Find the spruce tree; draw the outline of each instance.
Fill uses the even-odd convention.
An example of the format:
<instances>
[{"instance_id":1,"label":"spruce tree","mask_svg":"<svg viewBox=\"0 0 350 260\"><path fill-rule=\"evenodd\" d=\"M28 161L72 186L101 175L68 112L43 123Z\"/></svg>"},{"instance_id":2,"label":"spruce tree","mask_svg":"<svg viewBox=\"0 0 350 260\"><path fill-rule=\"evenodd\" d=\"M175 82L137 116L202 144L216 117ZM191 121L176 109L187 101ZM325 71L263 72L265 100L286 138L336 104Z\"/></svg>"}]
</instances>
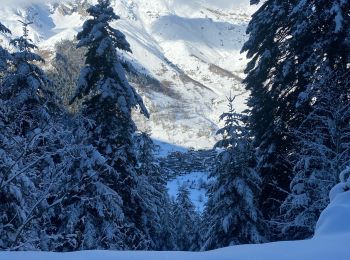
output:
<instances>
[{"instance_id":1,"label":"spruce tree","mask_svg":"<svg viewBox=\"0 0 350 260\"><path fill-rule=\"evenodd\" d=\"M106 159L92 145L88 145L81 139L87 136L75 134L69 134L61 137L66 140L67 144L56 152L62 160L57 165L61 170L62 176L57 182L47 204L47 209L40 220L40 224L44 232L40 246L41 250L58 251L70 251L100 249L109 249L120 250L129 248L126 242L128 238L124 232L125 225L124 221L125 219L122 207L122 200L119 194L114 190L110 188L108 183L102 182L103 178L114 178L115 171L106 163Z\"/></svg>"},{"instance_id":2,"label":"spruce tree","mask_svg":"<svg viewBox=\"0 0 350 260\"><path fill-rule=\"evenodd\" d=\"M14 39L10 42L15 50L10 56L6 70L2 76L0 92L0 129L0 151L1 155L0 164L1 173L0 182L1 209L0 214L0 246L4 249L36 249L40 239L40 226L37 218L43 211L43 204L52 190L51 184L55 182L57 175L52 171L55 159L54 153L56 138L56 129L52 122L61 114L55 95L49 89L50 83L45 74L36 64L44 61L41 57L32 51L37 48L28 37L28 23L23 23L23 36Z\"/></svg>"},{"instance_id":3,"label":"spruce tree","mask_svg":"<svg viewBox=\"0 0 350 260\"><path fill-rule=\"evenodd\" d=\"M57 98L50 89L51 83L45 74L36 63L43 63L44 61L39 55L33 52L37 48L28 37L28 25L31 23L23 23L23 36L13 39L10 43L17 50L11 54L11 61L9 68L4 76L2 85L1 94L2 100L8 101L8 105L12 106L12 113L16 113L17 117L10 115L17 119L11 123L17 124L14 133L23 136L28 136L34 132L34 130L47 128L51 116L59 115L60 111L57 105Z\"/></svg>"},{"instance_id":4,"label":"spruce tree","mask_svg":"<svg viewBox=\"0 0 350 260\"><path fill-rule=\"evenodd\" d=\"M288 54L286 59L295 60L296 74L294 86L298 87L294 95L294 103L295 110L291 133L295 136L297 143L302 149L297 149L293 154L292 158L295 163L291 188L291 194L282 207L287 213L287 226L284 230L286 238L302 239L311 236L316 222L320 213L328 203L327 195L332 186L337 182L337 177L349 158L347 134L348 128L348 89L349 75L348 71L350 42L350 34L347 28L350 22L349 15L350 1L318 1L310 0L308 1L297 1L293 10L288 17L291 22L291 36L288 40Z\"/></svg>"},{"instance_id":5,"label":"spruce tree","mask_svg":"<svg viewBox=\"0 0 350 260\"><path fill-rule=\"evenodd\" d=\"M148 133L136 133L135 140L137 155L137 161L138 163L136 169L139 175L138 190L141 196L141 205L143 214L147 217L143 218L142 229L147 236L151 238L151 248L155 250L173 249L172 247L166 248L170 244L167 242L168 238L164 240L164 234L172 231L167 229L167 226L162 227L162 220L164 221L168 217L165 211L169 207L170 201L167 192L166 187L165 174L159 166L154 156L154 152L156 147Z\"/></svg>"},{"instance_id":6,"label":"spruce tree","mask_svg":"<svg viewBox=\"0 0 350 260\"><path fill-rule=\"evenodd\" d=\"M246 68L247 78L243 81L246 85L246 89L250 91L251 95L248 100L248 105L251 111L249 123L254 139L254 145L257 149L257 157L258 163L256 168L262 178L262 191L259 206L265 219L270 220L279 216L279 209L286 196L283 190L287 190L289 185L292 172L292 166L288 158L287 153L293 145L291 138L288 134L288 126L284 117L283 112L293 116L293 105L290 101L282 100L284 88L293 77L292 73L286 74L282 73L284 65L287 61L282 58L286 53L286 49L284 45L286 38L290 33L288 14L290 13L293 7L293 1L284 1L268 0L263 3L257 12L253 15L247 30L249 37L248 41L244 45L242 51L247 51L247 57L251 59ZM272 240L278 239L272 231L270 235ZM260 1L251 1L253 5Z\"/></svg>"},{"instance_id":7,"label":"spruce tree","mask_svg":"<svg viewBox=\"0 0 350 260\"><path fill-rule=\"evenodd\" d=\"M350 162L350 121L349 88L350 81L349 72L332 72L328 75L323 71L319 82L314 82L312 93L308 93L313 96L313 109L304 121L295 131L295 135L298 136L298 152L295 156L294 176L290 186L291 190L290 194L282 206L284 224L282 228L285 236L294 239L304 239L313 235L315 226L319 216L323 209L329 204L328 197L328 193L338 181L338 175L346 169Z\"/></svg>"},{"instance_id":8,"label":"spruce tree","mask_svg":"<svg viewBox=\"0 0 350 260\"><path fill-rule=\"evenodd\" d=\"M164 251L173 251L178 249L177 242L176 224L174 221L174 214L175 202L170 198L168 198L169 203L164 204L163 209L163 214L161 215L161 219L160 224L161 230L159 240L160 245L159 250Z\"/></svg>"},{"instance_id":9,"label":"spruce tree","mask_svg":"<svg viewBox=\"0 0 350 260\"><path fill-rule=\"evenodd\" d=\"M184 185L180 186L178 192L174 207L174 217L176 237L176 242L177 250L184 251L190 251L197 250L196 244L199 240L199 232L200 220L198 212L194 209L196 208L190 199L190 194L188 188Z\"/></svg>"},{"instance_id":10,"label":"spruce tree","mask_svg":"<svg viewBox=\"0 0 350 260\"><path fill-rule=\"evenodd\" d=\"M7 70L4 77L4 83L1 89L1 128L0 141L2 145L0 165L3 175L1 181L2 206L1 215L1 249L22 249L60 251L66 251L88 249L117 249L126 248L126 235L121 233L121 223L124 217L121 207L122 203L119 195L98 179L99 174L104 174L106 178L115 173L106 163L102 155L91 145L84 144L82 140L87 138L87 134L81 126L86 119L80 118L73 122L67 118L63 118L64 113L54 95L48 89L51 85L45 74L34 62L42 62L41 57L31 51L37 47L28 38L28 23L24 23L24 35L12 41L13 46L18 48L18 52L13 53ZM71 128L77 128L73 136Z\"/></svg>"},{"instance_id":11,"label":"spruce tree","mask_svg":"<svg viewBox=\"0 0 350 260\"><path fill-rule=\"evenodd\" d=\"M313 89L322 76L324 72L334 73L338 70L344 71L348 65L349 34L346 28L348 24L349 1L316 1L311 0L283 1L270 0L263 3L254 16L248 27L249 39L243 48L252 59L245 70L248 75L245 81L251 96L248 103L252 110L251 124L255 141L255 146L259 148L258 153L259 160L258 169L263 179L261 205L265 218L272 219L280 217L279 207L288 194L289 184L294 176L294 156L298 154L298 138L291 129L297 129L313 110ZM278 234L271 234L271 240L278 239Z\"/></svg>"},{"instance_id":12,"label":"spruce tree","mask_svg":"<svg viewBox=\"0 0 350 260\"><path fill-rule=\"evenodd\" d=\"M125 241L124 249L145 249L149 247L150 239L143 231L143 220L142 199L138 191L137 157L133 143L133 137L136 127L131 117L131 112L133 108L139 107L144 115L148 117L148 113L141 98L129 84L125 76L121 62L121 53L116 50L131 52L130 46L121 32L111 27L109 23L120 18L114 13L109 0L99 0L97 4L88 8L87 12L92 18L86 21L83 26L83 30L78 34L78 47L87 47L85 66L80 73L76 93L71 101L84 98L83 106L81 110L82 116L87 118L85 126L87 133L86 143L92 144L106 160L111 172L107 174L99 174L99 181L119 196L122 204L123 219L118 218L114 221L121 221L120 230L125 236Z\"/></svg>"},{"instance_id":13,"label":"spruce tree","mask_svg":"<svg viewBox=\"0 0 350 260\"><path fill-rule=\"evenodd\" d=\"M207 204L203 220L205 228L202 245L202 250L210 250L231 245L254 243L258 243L264 241L263 235L264 230L260 212L257 204L261 183L261 179L259 175L255 170L255 163L254 150L252 146L249 132L244 124L246 120L247 116L235 112L233 104L234 98L229 97L229 111L221 116L221 120L225 120L225 126L217 132L223 136L223 140L219 141L215 147L222 149L217 159L217 166L211 176L214 180L208 191L209 198Z\"/></svg>"}]
</instances>

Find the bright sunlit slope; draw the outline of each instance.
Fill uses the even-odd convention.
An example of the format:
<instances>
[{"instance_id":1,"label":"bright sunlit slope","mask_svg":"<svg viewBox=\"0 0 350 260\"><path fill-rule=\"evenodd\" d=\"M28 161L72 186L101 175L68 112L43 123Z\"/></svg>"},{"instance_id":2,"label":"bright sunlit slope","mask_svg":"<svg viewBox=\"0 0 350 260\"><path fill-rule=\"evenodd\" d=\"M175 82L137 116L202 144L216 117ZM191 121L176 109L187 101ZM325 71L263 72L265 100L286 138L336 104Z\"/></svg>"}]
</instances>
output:
<instances>
[{"instance_id":1,"label":"bright sunlit slope","mask_svg":"<svg viewBox=\"0 0 350 260\"><path fill-rule=\"evenodd\" d=\"M248 1L238 0L154 0L150 1L140 0L112 0L112 4L116 12L122 18L115 25L126 34L134 54L124 56L142 73L156 80L147 82L143 81L133 83L144 98L151 113L151 118L147 123L136 117L141 128L151 128L154 138L185 147L205 148L212 147L216 140L215 133L218 128L220 114L226 109L226 96L230 94L242 94L237 100L236 106L240 111L243 107L246 96L241 81L244 76L242 72L246 63L244 55L240 54L241 47L246 39L245 29L253 9L248 5ZM22 31L19 19L24 20L34 21L30 29L30 35L39 46L43 49L52 51L55 44L63 39L73 39L86 17L84 10L86 6L85 0L51 1L42 1L36 0L34 4L20 5L0 5L0 20L12 30L15 35L19 35Z\"/></svg>"},{"instance_id":2,"label":"bright sunlit slope","mask_svg":"<svg viewBox=\"0 0 350 260\"><path fill-rule=\"evenodd\" d=\"M146 260L150 259L155 260L234 260L349 260L350 223L349 213L350 211L350 191L338 193L322 214L318 223L315 237L309 240L301 241L280 242L258 245L250 245L234 246L208 252L193 253L189 252L137 252L90 251L67 253L20 252L0 252L0 260L68 260Z\"/></svg>"}]
</instances>

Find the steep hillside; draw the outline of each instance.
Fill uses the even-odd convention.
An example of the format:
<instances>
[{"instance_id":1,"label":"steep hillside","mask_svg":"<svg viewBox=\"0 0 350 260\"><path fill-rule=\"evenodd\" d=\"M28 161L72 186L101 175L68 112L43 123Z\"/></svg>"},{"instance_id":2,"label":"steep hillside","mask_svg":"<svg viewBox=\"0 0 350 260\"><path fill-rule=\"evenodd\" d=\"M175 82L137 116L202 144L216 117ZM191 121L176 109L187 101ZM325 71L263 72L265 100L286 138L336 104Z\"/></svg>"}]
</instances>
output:
<instances>
[{"instance_id":1,"label":"steep hillside","mask_svg":"<svg viewBox=\"0 0 350 260\"><path fill-rule=\"evenodd\" d=\"M252 10L244 1L212 0L154 0L150 1L138 0L113 0L113 5L117 13L121 16L121 20L115 25L125 33L133 51L133 55L125 54L125 58L133 64L139 72L155 80L132 80L142 95L152 115L150 121L144 121L135 114L135 118L141 128L151 128L154 138L185 147L205 148L210 147L215 143L215 133L219 123L217 118L226 108L226 97L231 92L235 95L240 95L237 102L237 107L242 110L247 93L243 90L241 81L244 76L242 71L246 63L244 56L240 54L240 49L245 39L245 29ZM52 51L56 42L66 39L73 39L86 17L84 10L90 0L77 0L63 3L59 1L44 4L39 2L18 6L14 4L0 7L0 20L12 29L14 34L21 34L21 27L17 20L23 19L35 22L31 27L31 35L43 50Z\"/></svg>"}]
</instances>

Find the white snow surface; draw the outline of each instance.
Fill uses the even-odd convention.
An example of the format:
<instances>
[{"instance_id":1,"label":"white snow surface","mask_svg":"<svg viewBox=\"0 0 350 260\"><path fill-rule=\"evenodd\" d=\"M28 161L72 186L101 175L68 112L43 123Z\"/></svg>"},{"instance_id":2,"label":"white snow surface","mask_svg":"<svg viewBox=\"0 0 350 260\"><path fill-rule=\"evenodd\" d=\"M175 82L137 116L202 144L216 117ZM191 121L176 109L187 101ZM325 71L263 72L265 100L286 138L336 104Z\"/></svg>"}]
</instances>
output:
<instances>
[{"instance_id":1,"label":"white snow surface","mask_svg":"<svg viewBox=\"0 0 350 260\"><path fill-rule=\"evenodd\" d=\"M191 253L193 252L168 252L116 251L87 251L67 253L31 252L0 252L0 260L82 260L146 260L150 259L155 260L224 260L334 260L350 260L348 244L350 240L350 191L339 193L325 210L321 216L317 226L316 235L312 239L301 241L292 241L271 243L256 245L248 245L234 246L207 252Z\"/></svg>"},{"instance_id":2,"label":"white snow surface","mask_svg":"<svg viewBox=\"0 0 350 260\"><path fill-rule=\"evenodd\" d=\"M154 0L150 1L140 0L112 0L112 4L116 12L122 19L113 25L125 33L133 51L131 55L125 53L125 58L135 65L141 72L154 78L162 84L160 89L150 85L136 85L151 113L151 119L147 121L137 117L136 120L141 130L150 129L154 138L185 147L204 148L212 147L218 137L214 134L220 126L219 117L227 108L226 96L231 93L241 95L236 104L238 110L244 109L247 95L243 89L241 81L244 76L243 71L247 61L244 54L240 54L241 47L246 39L245 30L251 14L257 7L249 7L249 0ZM34 21L30 28L30 35L41 49L53 50L54 44L64 39L73 39L87 17L83 7L78 5L84 0L52 1L16 1L16 5L0 4L0 20L11 29L14 35L21 35L22 29L18 19Z\"/></svg>"},{"instance_id":3,"label":"white snow surface","mask_svg":"<svg viewBox=\"0 0 350 260\"><path fill-rule=\"evenodd\" d=\"M344 192L350 188L349 184L344 183L340 183L332 189L330 193L331 201L330 205L323 211L317 223L316 228L315 237L332 236L345 236L350 233L350 191Z\"/></svg>"},{"instance_id":4,"label":"white snow surface","mask_svg":"<svg viewBox=\"0 0 350 260\"><path fill-rule=\"evenodd\" d=\"M234 246L213 251L196 253L186 252L158 252L126 251L122 252L114 251L87 251L68 253L21 252L0 252L0 260L83 260L150 260L148 259L157 260L224 260L336 260L349 260L348 243L350 235L339 236L330 236L303 241L281 242L258 245L250 245Z\"/></svg>"},{"instance_id":5,"label":"white snow surface","mask_svg":"<svg viewBox=\"0 0 350 260\"><path fill-rule=\"evenodd\" d=\"M190 198L195 207L198 212L202 213L208 198L206 194L207 190L204 185L208 184L208 172L191 172L191 173L179 176L172 180L167 183L167 187L169 196L173 199L177 198L178 191L181 186L186 186L190 192Z\"/></svg>"}]
</instances>

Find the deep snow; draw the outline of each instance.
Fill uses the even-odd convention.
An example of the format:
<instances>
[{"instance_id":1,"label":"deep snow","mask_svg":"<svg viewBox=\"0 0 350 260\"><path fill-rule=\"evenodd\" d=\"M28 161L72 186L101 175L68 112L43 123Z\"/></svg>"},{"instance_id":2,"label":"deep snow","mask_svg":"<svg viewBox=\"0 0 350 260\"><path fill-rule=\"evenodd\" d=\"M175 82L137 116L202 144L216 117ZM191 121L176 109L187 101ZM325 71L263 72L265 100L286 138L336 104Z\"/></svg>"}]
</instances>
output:
<instances>
[{"instance_id":1,"label":"deep snow","mask_svg":"<svg viewBox=\"0 0 350 260\"><path fill-rule=\"evenodd\" d=\"M341 235L320 237L304 241L282 242L258 245L250 245L234 246L208 252L193 253L189 252L144 252L130 251L120 252L114 251L89 251L69 253L53 253L31 252L4 252L0 253L0 260L92 260L175 260L194 260L198 259L203 260L349 260L348 242L350 238L350 233L345 235Z\"/></svg>"}]
</instances>

